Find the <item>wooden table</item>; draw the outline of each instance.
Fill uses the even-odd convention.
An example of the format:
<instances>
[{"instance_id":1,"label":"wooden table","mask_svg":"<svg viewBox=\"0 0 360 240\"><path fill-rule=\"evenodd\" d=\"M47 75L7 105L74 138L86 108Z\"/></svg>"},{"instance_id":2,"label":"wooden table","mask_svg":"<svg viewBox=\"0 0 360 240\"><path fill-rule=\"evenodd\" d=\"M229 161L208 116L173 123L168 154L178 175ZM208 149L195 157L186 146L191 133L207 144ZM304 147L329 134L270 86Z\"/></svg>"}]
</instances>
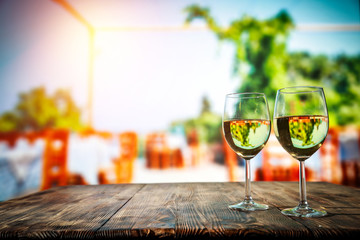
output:
<instances>
[{"instance_id":1,"label":"wooden table","mask_svg":"<svg viewBox=\"0 0 360 240\"><path fill-rule=\"evenodd\" d=\"M360 236L360 189L325 183L308 182L308 201L313 208L324 208L330 214L326 217L309 219L283 216L280 212L282 208L297 206L298 198L298 182L254 182L252 186L253 198L258 201L269 204L271 208L267 211L253 212L241 212L228 209L227 205L243 200L244 183L187 183L153 184L105 185L89 186L70 186L56 188L0 203L0 239L22 238L41 239L68 238L76 239L91 238L107 239L142 237L192 238L202 238L207 239L212 237L227 238L244 238L249 239L278 238L323 238L332 239L353 236Z\"/></svg>"}]
</instances>

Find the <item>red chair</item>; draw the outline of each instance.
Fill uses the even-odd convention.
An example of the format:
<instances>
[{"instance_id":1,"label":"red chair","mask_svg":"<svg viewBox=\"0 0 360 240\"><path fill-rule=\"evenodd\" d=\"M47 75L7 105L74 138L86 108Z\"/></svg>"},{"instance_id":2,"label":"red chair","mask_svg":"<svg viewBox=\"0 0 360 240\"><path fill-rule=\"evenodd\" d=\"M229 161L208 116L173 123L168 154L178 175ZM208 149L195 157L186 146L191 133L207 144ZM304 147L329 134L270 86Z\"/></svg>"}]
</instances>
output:
<instances>
[{"instance_id":1,"label":"red chair","mask_svg":"<svg viewBox=\"0 0 360 240\"><path fill-rule=\"evenodd\" d=\"M171 157L172 155L172 166L175 166L177 168L181 168L185 167L185 163L182 152L180 148L175 148L177 149L172 150Z\"/></svg>"},{"instance_id":2,"label":"red chair","mask_svg":"<svg viewBox=\"0 0 360 240\"><path fill-rule=\"evenodd\" d=\"M138 151L138 138L136 133L134 132L125 132L120 134L119 138L120 144L120 157L114 161L115 165L115 171L116 175L117 183L131 183L133 178L134 162L137 157Z\"/></svg>"},{"instance_id":3,"label":"red chair","mask_svg":"<svg viewBox=\"0 0 360 240\"><path fill-rule=\"evenodd\" d=\"M42 181L40 189L45 190L49 188L57 186L74 185L84 185L88 184L82 175L77 173L72 173L68 171L68 162L67 155L68 149L69 131L64 129L58 129L54 130L48 130L39 136L44 136L45 140L45 147L44 151L43 160Z\"/></svg>"},{"instance_id":4,"label":"red chair","mask_svg":"<svg viewBox=\"0 0 360 240\"><path fill-rule=\"evenodd\" d=\"M340 149L339 134L342 130L339 128L333 128L335 127L329 129L327 136L323 144L320 149L321 165L321 180L338 184L342 183L341 165L340 160Z\"/></svg>"},{"instance_id":5,"label":"red chair","mask_svg":"<svg viewBox=\"0 0 360 240\"><path fill-rule=\"evenodd\" d=\"M68 130L64 130L49 130L46 135L45 152L44 150L43 162L42 179L41 190L45 190L54 186L62 186L67 185L68 174L67 159L69 132Z\"/></svg>"},{"instance_id":6,"label":"red chair","mask_svg":"<svg viewBox=\"0 0 360 240\"><path fill-rule=\"evenodd\" d=\"M237 171L237 156L236 154L230 147L226 142L225 138L223 136L224 155L225 164L227 168L228 172L229 180L231 182L239 181L239 177Z\"/></svg>"},{"instance_id":7,"label":"red chair","mask_svg":"<svg viewBox=\"0 0 360 240\"><path fill-rule=\"evenodd\" d=\"M170 165L169 164L165 162L170 160L170 158L165 154L170 155L166 153L167 146L166 141L166 135L163 133L152 133L147 136L145 149L146 161L146 166L149 168L161 169L160 168L168 167Z\"/></svg>"},{"instance_id":8,"label":"red chair","mask_svg":"<svg viewBox=\"0 0 360 240\"><path fill-rule=\"evenodd\" d=\"M99 184L113 184L128 183L132 182L133 176L134 166L134 162L137 156L138 152L138 138L136 133L132 132L124 132L119 135L120 149L120 157L113 159L113 166L105 168L100 168L98 175L98 180Z\"/></svg>"}]
</instances>

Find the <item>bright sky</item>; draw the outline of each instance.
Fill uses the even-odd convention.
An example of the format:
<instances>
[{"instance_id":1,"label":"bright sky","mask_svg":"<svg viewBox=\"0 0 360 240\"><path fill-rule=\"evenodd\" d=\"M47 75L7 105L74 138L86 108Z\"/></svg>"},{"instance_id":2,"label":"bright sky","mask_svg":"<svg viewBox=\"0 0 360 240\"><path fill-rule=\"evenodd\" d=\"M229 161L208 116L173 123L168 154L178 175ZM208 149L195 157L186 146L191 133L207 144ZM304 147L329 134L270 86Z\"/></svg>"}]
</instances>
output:
<instances>
[{"instance_id":1,"label":"bright sky","mask_svg":"<svg viewBox=\"0 0 360 240\"><path fill-rule=\"evenodd\" d=\"M143 133L155 130L166 129L172 121L197 116L200 110L202 96L208 95L215 111L221 114L225 94L233 91L240 83L238 79L232 79L231 75L233 54L231 46L219 43L212 33L207 31L173 32L156 32L97 32L96 39L94 81L94 124L97 129L114 131L133 130ZM88 59L88 37L86 29L55 2L42 0L20 1L2 0L0 4L0 113L13 108L17 101L18 93L43 85L51 92L60 87L70 89L77 103L85 112L87 99ZM168 1L164 0L142 1L89 1L68 0L91 24L98 27L117 26L182 26L186 15L181 11L185 6L195 3L209 7L215 18L225 26L232 20L246 14L264 19L272 16L286 8L297 24L320 24L324 23L345 24L360 24L359 2L355 0L333 1L249 1L196 1L184 0ZM291 34L288 46L289 50L301 50L332 55L342 53L353 54L360 53L360 32L298 32Z\"/></svg>"}]
</instances>

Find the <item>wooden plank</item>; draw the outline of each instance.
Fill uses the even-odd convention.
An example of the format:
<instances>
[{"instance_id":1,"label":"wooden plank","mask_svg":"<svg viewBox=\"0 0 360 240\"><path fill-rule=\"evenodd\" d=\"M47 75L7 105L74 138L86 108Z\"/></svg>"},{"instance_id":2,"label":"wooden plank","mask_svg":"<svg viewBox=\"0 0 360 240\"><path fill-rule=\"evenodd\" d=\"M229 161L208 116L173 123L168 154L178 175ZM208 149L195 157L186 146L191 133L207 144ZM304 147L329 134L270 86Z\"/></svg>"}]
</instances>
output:
<instances>
[{"instance_id":1,"label":"wooden plank","mask_svg":"<svg viewBox=\"0 0 360 240\"><path fill-rule=\"evenodd\" d=\"M360 189L358 188L351 187L321 182L310 182L308 189L308 196L309 201L317 202L326 208L329 207L343 207L347 208L349 207L360 208Z\"/></svg>"},{"instance_id":2,"label":"wooden plank","mask_svg":"<svg viewBox=\"0 0 360 240\"><path fill-rule=\"evenodd\" d=\"M50 190L33 194L29 196L13 200L0 204L0 221L3 222L0 226L0 238L4 237L46 239L67 237L72 238L88 238L93 237L95 232L138 191L144 186L142 185L103 185L99 186L76 186L55 188Z\"/></svg>"},{"instance_id":3,"label":"wooden plank","mask_svg":"<svg viewBox=\"0 0 360 240\"><path fill-rule=\"evenodd\" d=\"M307 182L307 198L310 206L325 209L329 207L360 208L360 189L351 187L322 182ZM271 203L280 208L284 208L293 207L297 205L299 201L299 187L298 182L256 182L253 186L253 195L260 198L268 203Z\"/></svg>"},{"instance_id":4,"label":"wooden plank","mask_svg":"<svg viewBox=\"0 0 360 240\"><path fill-rule=\"evenodd\" d=\"M205 238L208 237L232 238L237 237L252 237L256 238L281 236L284 237L302 237L309 236L310 232L303 225L289 219L281 214L277 208L272 207L267 211L253 212L249 213L232 210L228 208L228 205L241 201L244 197L243 193L244 187L244 183L204 183L202 184L186 184L187 188L182 190L180 196L176 201L179 214L177 221L176 236L180 238L190 237L196 234Z\"/></svg>"},{"instance_id":5,"label":"wooden plank","mask_svg":"<svg viewBox=\"0 0 360 240\"><path fill-rule=\"evenodd\" d=\"M357 236L360 237L360 214L354 215L342 215L344 214L332 215L331 215L320 218L312 218L308 219L302 218L294 218L292 219L302 224L308 228L313 234L315 238L319 238L324 239L326 238L331 239L342 239L345 237L353 237Z\"/></svg>"},{"instance_id":6,"label":"wooden plank","mask_svg":"<svg viewBox=\"0 0 360 240\"><path fill-rule=\"evenodd\" d=\"M51 239L56 238L106 238L110 239L123 238L163 237L168 238L280 238L340 238L360 235L360 209L359 205L360 193L359 189L324 183L308 183L308 192L310 205L314 207L324 207L329 213L327 217L313 219L289 217L282 215L280 211L286 207L294 207L298 202L298 182L256 182L252 184L254 200L260 203L265 203L270 206L270 210L247 213L228 209L228 205L241 201L244 196L244 183L193 183L108 185L94 186L72 186L56 188L24 197L0 203L0 239L11 238Z\"/></svg>"},{"instance_id":7,"label":"wooden plank","mask_svg":"<svg viewBox=\"0 0 360 240\"><path fill-rule=\"evenodd\" d=\"M259 199L257 200L266 204L271 205L278 208L283 207L293 207L298 203L299 199L299 190L297 182L286 182L286 184L283 182L255 182L251 185L252 187L252 195L254 199Z\"/></svg>"},{"instance_id":8,"label":"wooden plank","mask_svg":"<svg viewBox=\"0 0 360 240\"><path fill-rule=\"evenodd\" d=\"M178 212L176 227L176 238L184 238L195 235L204 237L208 237L211 235L217 235L221 226L219 223L220 221L211 207L203 202L202 196L204 195L203 188L204 184L197 184L187 184L177 185L176 192L177 197L176 200L176 208ZM209 193L213 195L213 192Z\"/></svg>"},{"instance_id":9,"label":"wooden plank","mask_svg":"<svg viewBox=\"0 0 360 240\"><path fill-rule=\"evenodd\" d=\"M309 182L308 184L308 200L310 207L327 210L328 216L320 218L306 218L288 217L291 219L301 224L305 227L310 230L315 238L342 238L348 236L360 236L360 209L359 205L360 193L360 189L327 183ZM268 196L266 201L271 201L275 206L281 210L290 207L294 207L298 204L299 196L295 194L298 186L297 182L290 183L282 182L259 182L254 189L255 195Z\"/></svg>"},{"instance_id":10,"label":"wooden plank","mask_svg":"<svg viewBox=\"0 0 360 240\"><path fill-rule=\"evenodd\" d=\"M176 194L174 194L174 188L176 188L176 184L149 184L142 189L102 227L101 227L95 237L112 239L117 238L144 237L174 237L175 233L176 212L175 205Z\"/></svg>"}]
</instances>

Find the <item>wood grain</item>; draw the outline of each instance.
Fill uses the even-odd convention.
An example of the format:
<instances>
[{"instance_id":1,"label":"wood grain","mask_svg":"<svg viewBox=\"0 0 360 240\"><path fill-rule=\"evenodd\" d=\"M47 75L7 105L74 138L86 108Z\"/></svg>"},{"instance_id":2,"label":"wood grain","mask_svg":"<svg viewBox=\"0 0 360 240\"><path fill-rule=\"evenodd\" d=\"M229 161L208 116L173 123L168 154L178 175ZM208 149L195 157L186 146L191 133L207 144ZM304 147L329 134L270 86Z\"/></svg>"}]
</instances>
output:
<instances>
[{"instance_id":1,"label":"wood grain","mask_svg":"<svg viewBox=\"0 0 360 240\"><path fill-rule=\"evenodd\" d=\"M321 218L302 218L288 217L292 220L301 224L309 230L315 238L329 239L360 235L360 189L327 183L309 182L307 188L308 203L311 207L328 211L328 216ZM285 184L282 182L273 182L273 187L268 187L268 183L264 182L259 182L255 187L256 195L263 196L270 196L267 201L271 201L279 210L290 207L296 206L299 198L298 193L298 182L289 182Z\"/></svg>"},{"instance_id":2,"label":"wood grain","mask_svg":"<svg viewBox=\"0 0 360 240\"><path fill-rule=\"evenodd\" d=\"M68 237L81 239L93 237L95 232L138 191L144 186L140 185L108 185L100 186L76 186L55 188L25 197L8 201L0 204L0 239L6 237L25 238L44 239Z\"/></svg>"},{"instance_id":3,"label":"wood grain","mask_svg":"<svg viewBox=\"0 0 360 240\"><path fill-rule=\"evenodd\" d=\"M102 238L111 238L144 237L167 237L174 236L174 232L176 220L176 210L174 207L175 196L172 184L159 184L157 185L147 185L139 192L122 208L98 231L97 237Z\"/></svg>"},{"instance_id":4,"label":"wood grain","mask_svg":"<svg viewBox=\"0 0 360 240\"><path fill-rule=\"evenodd\" d=\"M274 239L325 239L340 239L346 237L360 236L360 189L325 183L308 183L308 201L311 207L318 208L324 208L330 214L325 217L312 219L289 217L282 215L280 211L284 208L297 206L298 198L298 182L253 182L252 194L255 201L270 205L270 210L249 213L231 210L228 205L241 201L244 195L244 183L179 183L157 184L129 184L89 186L71 186L54 188L23 197L0 203L0 239L57 239L61 238L78 239L161 238L179 238L183 239L192 238L202 239L215 238Z\"/></svg>"}]
</instances>

